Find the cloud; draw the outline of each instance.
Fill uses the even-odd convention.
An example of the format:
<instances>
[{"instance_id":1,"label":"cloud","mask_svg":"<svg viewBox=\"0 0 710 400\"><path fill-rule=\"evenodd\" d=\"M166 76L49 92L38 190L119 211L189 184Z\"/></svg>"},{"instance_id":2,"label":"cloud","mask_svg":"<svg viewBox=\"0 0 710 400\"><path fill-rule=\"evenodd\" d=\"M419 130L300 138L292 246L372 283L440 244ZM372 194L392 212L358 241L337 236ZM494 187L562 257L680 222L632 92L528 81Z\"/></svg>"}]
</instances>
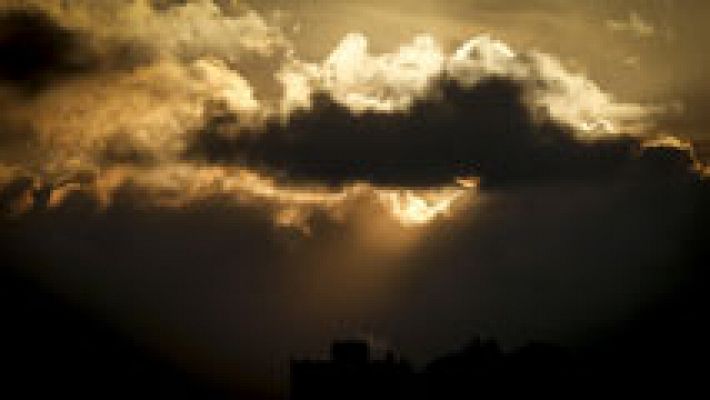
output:
<instances>
[{"instance_id":1,"label":"cloud","mask_svg":"<svg viewBox=\"0 0 710 400\"><path fill-rule=\"evenodd\" d=\"M281 71L280 77L285 86L285 107L289 110L301 106L306 106L313 91L318 90L327 91L355 111L374 110L385 111L406 109L414 96L423 92L432 78L442 70L445 58L442 50L432 37L424 35L415 38L411 44L402 46L394 53L379 55L370 55L368 49L368 40L364 35L352 33L346 36L327 58L319 65L308 64L296 60Z\"/></svg>"},{"instance_id":2,"label":"cloud","mask_svg":"<svg viewBox=\"0 0 710 400\"><path fill-rule=\"evenodd\" d=\"M619 103L588 78L568 71L552 56L536 52L518 53L503 43L482 35L467 41L450 56L445 56L432 38L423 35L392 53L370 56L365 36L348 35L326 60L319 64L306 63L295 60L285 66L280 76L285 86L285 117L273 117L263 128L236 131L222 123L223 117L214 118L195 134L186 158L253 168L288 181L292 180L336 186L358 182L399 187L424 187L432 185L452 185L460 177L478 176L485 187L551 181L574 181L617 177L645 170L646 160L653 158L643 136L657 108L650 106ZM694 173L699 167L690 149L665 141L664 150L678 156L666 166L676 173Z\"/></svg>"},{"instance_id":3,"label":"cloud","mask_svg":"<svg viewBox=\"0 0 710 400\"><path fill-rule=\"evenodd\" d=\"M55 79L78 74L94 69L97 60L95 55L85 45L86 38L79 33L63 27L45 13L35 10L18 10L0 11L0 61L0 82L28 90L35 90L45 86Z\"/></svg>"},{"instance_id":4,"label":"cloud","mask_svg":"<svg viewBox=\"0 0 710 400\"><path fill-rule=\"evenodd\" d=\"M13 151L24 155L25 163L41 163L39 169L48 174L70 173L79 169L97 168L106 163L138 161L158 162L171 159L180 152L184 133L200 125L206 108L215 104L237 113L252 114L262 111L250 84L230 63L230 57L240 57L246 53L267 54L279 35L254 13L248 12L235 16L222 14L221 8L209 1L171 3L170 7L153 8L147 1L117 2L28 2L3 2L0 14L3 19L0 52L9 53L0 60L0 102L8 113L2 117L1 141L16 143L35 138L37 146ZM13 91L14 86L34 90L31 97L22 97ZM2 161L16 161L17 157L3 155Z\"/></svg>"},{"instance_id":5,"label":"cloud","mask_svg":"<svg viewBox=\"0 0 710 400\"><path fill-rule=\"evenodd\" d=\"M373 55L369 53L367 38L359 33L346 36L331 54L322 63L309 63L294 59L281 70L279 77L285 87L284 108L288 111L301 107L308 108L310 98L314 92L327 92L338 102L357 112L368 111L402 111L409 107L414 99L424 95L433 79L443 74L467 87L474 86L479 81L490 78L510 79L524 85L530 106L544 109L556 119L575 127L575 134L592 137L623 133L638 133L644 130L649 118L657 111L656 107L617 102L612 95L604 91L593 81L581 74L569 71L555 56L536 51L517 52L507 45L486 35L477 36L465 42L450 55L446 55L432 36L421 35L392 53Z\"/></svg>"},{"instance_id":6,"label":"cloud","mask_svg":"<svg viewBox=\"0 0 710 400\"><path fill-rule=\"evenodd\" d=\"M118 188L132 180L159 187L150 177L158 174L169 175L187 142L186 135L200 127L213 108L227 111L239 117L239 125L258 121L265 109L255 96L254 90L237 66L243 58L275 63L288 46L286 39L255 12L229 1L154 2L145 0L96 2L79 0L71 1L0 1L0 53L0 104L5 111L0 118L0 169L5 172L0 187L8 187L1 202L14 205L7 210L18 210L16 199L23 198L23 211L55 206L79 193L95 199L100 208L107 207ZM11 188L21 186L26 176L31 177L34 189L19 191ZM192 186L199 186L202 174L194 172ZM177 198L184 193L174 192ZM174 203L187 203L178 199Z\"/></svg>"},{"instance_id":7,"label":"cloud","mask_svg":"<svg viewBox=\"0 0 710 400\"><path fill-rule=\"evenodd\" d=\"M67 36L55 57L37 63L42 90L20 97L10 87L23 81L13 78L0 85L0 103L8 111L1 121L0 166L18 177L31 176L36 187L30 196L36 209L51 208L79 193L95 199L98 209L106 209L125 185L139 187L145 199L133 195L134 202L172 207L187 207L200 199L223 196L235 203L257 201L270 209L275 222L307 230L308 219L318 211L335 217L343 205L365 196L386 207L394 218L406 224L427 222L447 214L453 204L478 189L477 178L486 187L610 178L640 168L642 157L655 166L674 156L677 170L698 169L689 149L662 146L667 156L652 157L641 136L658 110L652 106L620 103L587 77L567 70L555 57L535 51L519 52L487 36L476 36L448 55L433 37L422 34L390 53L372 54L365 35L350 34L321 62L301 61L282 32L258 14L233 1L103 2L22 1L0 3L4 15L30 15L41 26ZM81 68L64 71L64 59L86 61ZM282 90L261 90L281 83Z\"/></svg>"},{"instance_id":8,"label":"cloud","mask_svg":"<svg viewBox=\"0 0 710 400\"><path fill-rule=\"evenodd\" d=\"M616 32L627 32L639 38L646 38L654 36L656 33L656 28L649 22L643 19L639 13L635 11L629 13L628 19L616 20L607 20L606 25L609 30Z\"/></svg>"},{"instance_id":9,"label":"cloud","mask_svg":"<svg viewBox=\"0 0 710 400\"><path fill-rule=\"evenodd\" d=\"M189 61L201 58L216 58L229 62L234 62L247 55L258 55L267 56L283 51L289 47L289 43L278 28L270 26L260 15L246 7L240 7L223 2L219 4L211 0L154 2L146 0L137 0L126 2L111 1L98 3L90 1L81 0L64 4L58 4L54 1L44 7L64 23L77 29L86 30L99 39L121 38L142 44L151 48L159 58L169 57Z\"/></svg>"},{"instance_id":10,"label":"cloud","mask_svg":"<svg viewBox=\"0 0 710 400\"><path fill-rule=\"evenodd\" d=\"M592 140L583 140L575 135L575 129L546 113L530 109L526 100L525 83L505 78L488 78L468 87L456 80L446 77L433 81L425 96L414 99L410 107L403 111L355 111L340 103L327 93L316 93L311 108L294 111L285 122L274 121L261 130L233 135L220 130L220 119L215 119L196 135L187 155L191 158L252 168L288 181L294 180L336 186L356 182L366 182L387 187L419 187L451 185L460 177L480 176L483 187L503 186L554 181L569 182L591 179L611 179L638 170L649 152L642 139L629 136L607 136ZM671 142L658 145L670 154L678 153L672 171L689 174L696 167L694 158L686 149Z\"/></svg>"},{"instance_id":11,"label":"cloud","mask_svg":"<svg viewBox=\"0 0 710 400\"><path fill-rule=\"evenodd\" d=\"M167 11L174 7L183 6L187 4L189 0L150 0L149 4L155 9L161 11Z\"/></svg>"},{"instance_id":12,"label":"cloud","mask_svg":"<svg viewBox=\"0 0 710 400\"><path fill-rule=\"evenodd\" d=\"M0 179L0 216L16 216L31 210L34 204L32 195L35 185L34 179L28 176L14 176L14 173L11 180L6 180Z\"/></svg>"},{"instance_id":13,"label":"cloud","mask_svg":"<svg viewBox=\"0 0 710 400\"><path fill-rule=\"evenodd\" d=\"M99 75L57 87L17 109L16 117L24 116L39 138L39 146L36 150L43 150L43 154L36 154L42 160L44 172L56 174L81 169L94 169L103 165L134 160L150 161L155 163L168 162L181 152L184 145L186 132L202 125L206 103L215 102L237 114L250 114L257 111L258 104L246 79L217 60L199 60L187 65L166 61L139 68L128 74L115 74Z\"/></svg>"}]
</instances>

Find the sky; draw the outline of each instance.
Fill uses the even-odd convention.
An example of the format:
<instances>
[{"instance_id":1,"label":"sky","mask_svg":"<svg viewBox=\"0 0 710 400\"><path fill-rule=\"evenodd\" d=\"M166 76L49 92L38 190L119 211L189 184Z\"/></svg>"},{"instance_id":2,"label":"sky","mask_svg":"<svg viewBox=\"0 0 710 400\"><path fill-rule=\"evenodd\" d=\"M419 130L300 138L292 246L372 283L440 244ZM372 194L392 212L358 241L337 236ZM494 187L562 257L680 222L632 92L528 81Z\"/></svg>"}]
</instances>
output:
<instances>
[{"instance_id":1,"label":"sky","mask_svg":"<svg viewBox=\"0 0 710 400\"><path fill-rule=\"evenodd\" d=\"M627 322L685 297L695 287L707 246L708 104L710 86L703 44L710 8L704 1L441 1L209 0L0 0L0 220L5 264L90 311L93 316L186 368L251 384L253 378L282 380L289 357L318 353L336 336L363 335L382 347L393 347L420 363L456 347L478 332L512 347L535 339L577 346L624 328Z\"/></svg>"}]
</instances>

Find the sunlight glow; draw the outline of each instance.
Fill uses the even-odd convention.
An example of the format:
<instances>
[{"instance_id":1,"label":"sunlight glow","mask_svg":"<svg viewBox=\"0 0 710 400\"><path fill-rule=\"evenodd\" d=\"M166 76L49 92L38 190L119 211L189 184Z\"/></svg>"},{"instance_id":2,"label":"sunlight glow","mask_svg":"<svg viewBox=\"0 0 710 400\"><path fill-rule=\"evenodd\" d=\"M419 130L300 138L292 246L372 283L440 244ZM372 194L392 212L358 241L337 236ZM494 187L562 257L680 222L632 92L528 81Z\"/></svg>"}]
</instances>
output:
<instances>
[{"instance_id":1,"label":"sunlight glow","mask_svg":"<svg viewBox=\"0 0 710 400\"><path fill-rule=\"evenodd\" d=\"M274 223L278 226L295 228L305 232L309 231L309 220L314 211L322 211L336 216L358 199L371 199L403 227L426 225L437 218L450 215L454 202L479 187L477 178L461 178L450 186L424 189L384 188L365 183L356 183L337 189L314 186L297 186L285 185L250 170L217 166L198 166L187 163L176 163L157 168L140 168L120 167L103 171L90 183L69 182L53 187L48 207L59 208L71 192L80 192L95 198L100 210L109 207L117 191L128 186L139 188L145 196L146 205L177 209L212 199L220 199L241 204L264 203L272 212Z\"/></svg>"},{"instance_id":2,"label":"sunlight glow","mask_svg":"<svg viewBox=\"0 0 710 400\"><path fill-rule=\"evenodd\" d=\"M460 180L460 187L429 190L377 190L379 199L387 208L393 217L404 226L410 226L423 225L431 222L439 217L445 217L450 215L452 207L455 201L461 198L467 192L478 186L477 181L472 179Z\"/></svg>"}]
</instances>

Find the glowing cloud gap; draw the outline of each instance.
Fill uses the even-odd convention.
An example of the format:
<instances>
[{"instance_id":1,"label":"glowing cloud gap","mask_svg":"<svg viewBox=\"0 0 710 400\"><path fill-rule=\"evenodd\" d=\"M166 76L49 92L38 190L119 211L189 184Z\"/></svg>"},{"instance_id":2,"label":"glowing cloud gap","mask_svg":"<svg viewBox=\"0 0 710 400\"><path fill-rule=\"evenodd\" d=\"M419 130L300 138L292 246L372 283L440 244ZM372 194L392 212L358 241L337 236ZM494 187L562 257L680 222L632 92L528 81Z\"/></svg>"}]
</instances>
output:
<instances>
[{"instance_id":1,"label":"glowing cloud gap","mask_svg":"<svg viewBox=\"0 0 710 400\"><path fill-rule=\"evenodd\" d=\"M473 188L469 186L465 189L461 188L445 188L437 190L388 190L384 189L375 191L379 198L388 208L396 219L404 226L410 226L426 224L434 220L439 217L445 217L450 215L452 204Z\"/></svg>"}]
</instances>

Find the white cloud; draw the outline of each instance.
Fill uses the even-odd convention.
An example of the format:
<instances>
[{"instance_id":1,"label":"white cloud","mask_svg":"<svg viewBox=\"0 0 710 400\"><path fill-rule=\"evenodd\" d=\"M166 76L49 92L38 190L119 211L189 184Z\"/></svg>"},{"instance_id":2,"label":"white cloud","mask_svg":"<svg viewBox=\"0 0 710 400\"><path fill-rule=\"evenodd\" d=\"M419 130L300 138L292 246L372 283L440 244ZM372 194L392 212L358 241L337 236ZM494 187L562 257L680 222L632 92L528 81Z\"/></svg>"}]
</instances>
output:
<instances>
[{"instance_id":1,"label":"white cloud","mask_svg":"<svg viewBox=\"0 0 710 400\"><path fill-rule=\"evenodd\" d=\"M386 111L406 109L414 99L426 91L432 78L444 73L465 85L471 86L486 78L501 77L521 82L527 90L532 107L545 109L554 118L575 127L580 137L588 138L619 133L640 133L654 108L632 103L620 103L583 74L570 72L555 56L535 51L517 52L504 43L482 34L466 42L450 55L445 55L433 37L424 35L416 38L412 43L402 46L395 52L376 55L369 54L366 37L360 33L347 35L330 55L320 64L292 60L279 74L285 90L284 105L285 110L308 106L311 94L315 91L327 91L336 100L355 111L371 110Z\"/></svg>"},{"instance_id":2,"label":"white cloud","mask_svg":"<svg viewBox=\"0 0 710 400\"><path fill-rule=\"evenodd\" d=\"M442 49L432 37L424 35L417 37L409 44L401 46L396 52L379 55L369 54L368 40L363 34L352 33L346 36L328 57L320 64L305 63L295 59L281 71L280 77L285 87L285 103L286 109L307 105L311 93L315 90L324 90L332 94L335 99L347 105L356 111L371 109L382 111L400 110L408 107L414 96L423 94L431 78L442 71L445 59Z\"/></svg>"}]
</instances>

